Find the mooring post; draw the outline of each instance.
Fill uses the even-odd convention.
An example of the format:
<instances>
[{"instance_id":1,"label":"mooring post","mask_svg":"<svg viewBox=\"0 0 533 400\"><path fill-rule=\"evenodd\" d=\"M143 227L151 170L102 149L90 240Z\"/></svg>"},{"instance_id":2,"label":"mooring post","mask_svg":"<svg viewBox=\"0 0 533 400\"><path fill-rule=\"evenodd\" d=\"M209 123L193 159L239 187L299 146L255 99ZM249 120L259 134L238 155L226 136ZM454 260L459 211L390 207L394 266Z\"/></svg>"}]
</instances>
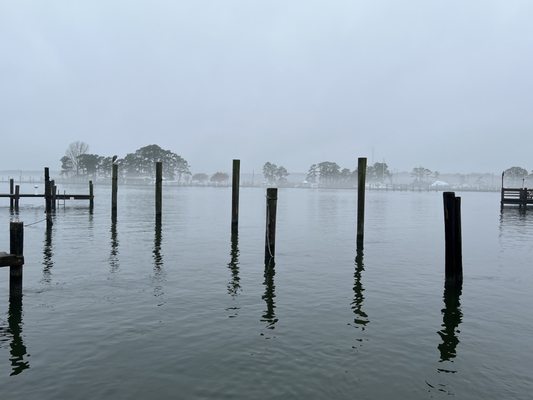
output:
<instances>
[{"instance_id":1,"label":"mooring post","mask_svg":"<svg viewBox=\"0 0 533 400\"><path fill-rule=\"evenodd\" d=\"M10 193L11 197L10 198L10 209L12 212L14 205L14 200L12 196L13 196L14 192L14 180L12 177L9 182L10 182Z\"/></svg>"},{"instance_id":2,"label":"mooring post","mask_svg":"<svg viewBox=\"0 0 533 400\"><path fill-rule=\"evenodd\" d=\"M44 181L45 186L44 188L45 206L45 210L47 214L51 214L51 192L50 183L49 168L45 166L44 171L44 177L45 183Z\"/></svg>"},{"instance_id":3,"label":"mooring post","mask_svg":"<svg viewBox=\"0 0 533 400\"><path fill-rule=\"evenodd\" d=\"M503 210L504 204L504 173L506 172L502 172L501 179L501 210Z\"/></svg>"},{"instance_id":4,"label":"mooring post","mask_svg":"<svg viewBox=\"0 0 533 400\"><path fill-rule=\"evenodd\" d=\"M56 210L56 191L57 189L55 184L55 180L51 180L50 182L51 196L51 210L54 211Z\"/></svg>"},{"instance_id":5,"label":"mooring post","mask_svg":"<svg viewBox=\"0 0 533 400\"><path fill-rule=\"evenodd\" d=\"M15 211L19 212L19 201L20 187L21 186L17 185L15 187L15 199L14 203Z\"/></svg>"},{"instance_id":6,"label":"mooring post","mask_svg":"<svg viewBox=\"0 0 533 400\"><path fill-rule=\"evenodd\" d=\"M461 222L461 198L455 196L455 192L443 192L444 211L445 231L445 278L447 284L451 283L453 284L462 282L463 277L462 268L462 245Z\"/></svg>"},{"instance_id":7,"label":"mooring post","mask_svg":"<svg viewBox=\"0 0 533 400\"><path fill-rule=\"evenodd\" d=\"M112 199L111 204L112 202L111 208L112 214L112 220L116 220L117 216L117 202L118 180L118 165L113 163L112 168Z\"/></svg>"},{"instance_id":8,"label":"mooring post","mask_svg":"<svg viewBox=\"0 0 533 400\"><path fill-rule=\"evenodd\" d=\"M89 180L89 205L90 211L92 211L94 207L94 199L93 184L92 180Z\"/></svg>"},{"instance_id":9,"label":"mooring post","mask_svg":"<svg viewBox=\"0 0 533 400\"><path fill-rule=\"evenodd\" d=\"M363 157L358 158L358 195L357 218L357 249L363 249L364 237L364 220L365 198L366 171L367 162L367 158Z\"/></svg>"},{"instance_id":10,"label":"mooring post","mask_svg":"<svg viewBox=\"0 0 533 400\"><path fill-rule=\"evenodd\" d=\"M266 201L266 221L265 244L265 262L267 262L275 257L276 218L277 206L277 188L267 188Z\"/></svg>"},{"instance_id":11,"label":"mooring post","mask_svg":"<svg viewBox=\"0 0 533 400\"><path fill-rule=\"evenodd\" d=\"M14 255L23 258L23 249L24 235L23 231L24 227L23 222L10 222L10 254ZM18 265L10 266L10 297L18 297L22 295L22 280L23 274L22 265Z\"/></svg>"},{"instance_id":12,"label":"mooring post","mask_svg":"<svg viewBox=\"0 0 533 400\"><path fill-rule=\"evenodd\" d=\"M162 161L158 161L156 164L156 176L155 199L155 208L156 220L160 221L162 214Z\"/></svg>"},{"instance_id":13,"label":"mooring post","mask_svg":"<svg viewBox=\"0 0 533 400\"><path fill-rule=\"evenodd\" d=\"M238 231L238 225L239 203L239 197L240 175L240 160L234 158L233 163L232 186L232 211L231 230L232 234L236 234Z\"/></svg>"}]
</instances>

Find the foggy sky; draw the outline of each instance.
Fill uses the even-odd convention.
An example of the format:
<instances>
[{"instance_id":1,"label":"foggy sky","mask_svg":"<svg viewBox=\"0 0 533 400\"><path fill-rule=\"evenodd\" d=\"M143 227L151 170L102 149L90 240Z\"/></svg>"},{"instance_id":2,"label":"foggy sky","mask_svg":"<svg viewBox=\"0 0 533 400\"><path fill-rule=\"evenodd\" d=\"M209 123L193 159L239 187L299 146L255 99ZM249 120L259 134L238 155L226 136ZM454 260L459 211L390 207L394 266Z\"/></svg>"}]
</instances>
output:
<instances>
[{"instance_id":1,"label":"foggy sky","mask_svg":"<svg viewBox=\"0 0 533 400\"><path fill-rule=\"evenodd\" d=\"M425 0L319 1L305 0L263 1L241 0L136 1L130 0L45 1L0 0L0 170L57 168L68 144L79 139L89 144L91 153L122 156L153 142L188 159L192 172L230 171L232 158L241 158L243 171L259 171L266 160L296 172L305 172L312 163L328 160L354 170L359 156L368 156L369 162L385 160L393 171L421 166L442 172L498 172L515 164L533 170L533 2L529 0Z\"/></svg>"}]
</instances>

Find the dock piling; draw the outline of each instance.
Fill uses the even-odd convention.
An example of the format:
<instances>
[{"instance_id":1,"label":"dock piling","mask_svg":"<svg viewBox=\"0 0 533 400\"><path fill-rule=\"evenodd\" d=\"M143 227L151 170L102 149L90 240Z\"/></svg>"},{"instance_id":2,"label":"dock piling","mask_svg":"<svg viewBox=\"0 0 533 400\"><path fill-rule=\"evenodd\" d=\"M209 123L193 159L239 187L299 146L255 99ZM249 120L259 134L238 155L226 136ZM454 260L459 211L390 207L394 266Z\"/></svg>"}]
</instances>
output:
<instances>
[{"instance_id":1,"label":"dock piling","mask_svg":"<svg viewBox=\"0 0 533 400\"><path fill-rule=\"evenodd\" d=\"M10 195L13 195L14 193L14 180L12 177L9 182L10 186ZM14 200L11 196L10 198L10 211L12 211L14 206Z\"/></svg>"},{"instance_id":2,"label":"dock piling","mask_svg":"<svg viewBox=\"0 0 533 400\"><path fill-rule=\"evenodd\" d=\"M23 222L10 222L10 254L19 257L23 257L24 227ZM23 269L22 265L10 265L10 297L20 297L22 294L22 285Z\"/></svg>"},{"instance_id":3,"label":"dock piling","mask_svg":"<svg viewBox=\"0 0 533 400\"><path fill-rule=\"evenodd\" d=\"M50 183L50 194L51 200L50 198L51 204L51 210L54 211L56 210L56 198L57 198L56 194L57 188L55 184L55 180L51 180Z\"/></svg>"},{"instance_id":4,"label":"dock piling","mask_svg":"<svg viewBox=\"0 0 533 400\"><path fill-rule=\"evenodd\" d=\"M19 211L20 186L18 185L16 185L15 188L15 192L14 197L15 195L14 202L15 211Z\"/></svg>"},{"instance_id":5,"label":"dock piling","mask_svg":"<svg viewBox=\"0 0 533 400\"><path fill-rule=\"evenodd\" d=\"M367 157L358 158L358 194L357 217L357 249L363 249L364 237L364 220L365 198L366 171L367 161Z\"/></svg>"},{"instance_id":6,"label":"dock piling","mask_svg":"<svg viewBox=\"0 0 533 400\"><path fill-rule=\"evenodd\" d=\"M46 214L50 214L51 212L51 198L50 193L51 195L50 181L49 168L45 166L44 171L44 186L45 208Z\"/></svg>"},{"instance_id":7,"label":"dock piling","mask_svg":"<svg viewBox=\"0 0 533 400\"><path fill-rule=\"evenodd\" d=\"M155 210L156 218L159 222L161 220L162 212L162 162L158 161L156 164L156 176L155 199Z\"/></svg>"},{"instance_id":8,"label":"dock piling","mask_svg":"<svg viewBox=\"0 0 533 400\"><path fill-rule=\"evenodd\" d=\"M240 175L240 160L234 158L233 163L232 186L232 211L231 230L232 234L236 234L238 231L238 226L239 204L239 197Z\"/></svg>"},{"instance_id":9,"label":"dock piling","mask_svg":"<svg viewBox=\"0 0 533 400\"><path fill-rule=\"evenodd\" d=\"M265 263L270 261L274 259L275 255L276 222L277 206L277 188L267 188L266 201L266 221L265 244Z\"/></svg>"},{"instance_id":10,"label":"dock piling","mask_svg":"<svg viewBox=\"0 0 533 400\"><path fill-rule=\"evenodd\" d=\"M94 205L94 197L93 184L92 180L89 180L89 207L91 212L93 211Z\"/></svg>"},{"instance_id":11,"label":"dock piling","mask_svg":"<svg viewBox=\"0 0 533 400\"><path fill-rule=\"evenodd\" d=\"M111 208L112 220L116 220L117 218L117 202L118 180L118 165L113 163L112 168L112 203Z\"/></svg>"},{"instance_id":12,"label":"dock piling","mask_svg":"<svg viewBox=\"0 0 533 400\"><path fill-rule=\"evenodd\" d=\"M443 192L445 232L445 276L446 284L455 284L462 283L463 276L462 269L462 245L461 222L461 198L455 196L455 192Z\"/></svg>"}]
</instances>

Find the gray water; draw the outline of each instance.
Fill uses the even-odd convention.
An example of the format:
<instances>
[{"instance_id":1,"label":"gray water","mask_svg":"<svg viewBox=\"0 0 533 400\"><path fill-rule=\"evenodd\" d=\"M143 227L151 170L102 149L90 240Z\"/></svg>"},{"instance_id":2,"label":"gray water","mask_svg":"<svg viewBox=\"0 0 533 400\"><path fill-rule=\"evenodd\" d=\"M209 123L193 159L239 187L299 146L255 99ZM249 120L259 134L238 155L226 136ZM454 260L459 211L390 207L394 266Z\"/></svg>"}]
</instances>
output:
<instances>
[{"instance_id":1,"label":"gray water","mask_svg":"<svg viewBox=\"0 0 533 400\"><path fill-rule=\"evenodd\" d=\"M498 193L462 193L464 283L460 292L444 292L444 237L441 192L368 192L364 254L355 254L356 191L283 189L279 191L275 267L264 269L265 191L257 188L241 189L239 236L232 239L230 232L231 193L229 188L164 188L162 226L155 225L153 187L119 187L118 222L111 224L109 186L95 186L95 212L90 215L86 202L71 202L57 210L51 230L42 222L25 228L24 296L21 304L8 302L8 268L0 268L0 399L145 399L149 398L226 399L432 399L454 395L460 399L530 399L532 389L533 339L533 213L507 209L500 215ZM19 218L26 224L43 219L43 201L22 199L19 216L10 215L6 198L0 205L0 250L9 250L9 221ZM86 187L64 189L85 193Z\"/></svg>"}]
</instances>

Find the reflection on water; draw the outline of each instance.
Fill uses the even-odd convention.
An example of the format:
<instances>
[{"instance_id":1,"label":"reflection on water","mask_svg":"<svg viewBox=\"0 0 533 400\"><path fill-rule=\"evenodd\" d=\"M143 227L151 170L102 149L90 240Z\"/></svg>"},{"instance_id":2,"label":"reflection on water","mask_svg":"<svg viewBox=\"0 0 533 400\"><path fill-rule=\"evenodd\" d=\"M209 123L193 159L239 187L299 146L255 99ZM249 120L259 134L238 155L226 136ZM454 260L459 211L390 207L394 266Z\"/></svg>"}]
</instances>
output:
<instances>
[{"instance_id":1,"label":"reflection on water","mask_svg":"<svg viewBox=\"0 0 533 400\"><path fill-rule=\"evenodd\" d=\"M228 283L227 287L228 293L233 297L237 296L241 288L240 284L239 269L239 256L238 237L238 233L233 233L231 236L231 242L230 261L227 266L231 273L231 279Z\"/></svg>"},{"instance_id":2,"label":"reflection on water","mask_svg":"<svg viewBox=\"0 0 533 400\"><path fill-rule=\"evenodd\" d=\"M363 270L364 272L364 255L362 249L358 249L355 260L354 287L353 285L354 297L352 304L351 302L351 307L355 315L354 322L356 328L359 328L364 331L366 326L369 322L368 315L363 311L364 295L364 288L361 281L362 275Z\"/></svg>"},{"instance_id":3,"label":"reflection on water","mask_svg":"<svg viewBox=\"0 0 533 400\"><path fill-rule=\"evenodd\" d=\"M265 264L264 281L265 291L262 297L266 304L266 309L263 314L261 320L262 322L266 322L266 329L274 329L275 325L278 321L275 314L275 287L274 283L275 267L275 262L273 258L269 258L269 260Z\"/></svg>"},{"instance_id":4,"label":"reflection on water","mask_svg":"<svg viewBox=\"0 0 533 400\"><path fill-rule=\"evenodd\" d=\"M163 257L161 253L162 233L162 225L161 218L159 215L156 219L154 231L154 244L152 253L154 262L154 297L161 297L164 293L162 284L165 280L165 276L163 268ZM159 306L164 304L160 303Z\"/></svg>"},{"instance_id":5,"label":"reflection on water","mask_svg":"<svg viewBox=\"0 0 533 400\"><path fill-rule=\"evenodd\" d=\"M110 270L112 273L117 272L120 266L119 261L119 243L117 229L117 223L116 219L112 219L110 231L111 235L111 249L109 258Z\"/></svg>"},{"instance_id":6,"label":"reflection on water","mask_svg":"<svg viewBox=\"0 0 533 400\"><path fill-rule=\"evenodd\" d=\"M30 367L28 359L27 349L23 342L22 331L22 317L23 313L22 308L22 297L12 297L9 301L9 306L7 326L5 327L0 326L0 339L4 338L7 340L0 340L0 344L6 341L10 341L10 357L9 359L12 367L10 375L17 375Z\"/></svg>"},{"instance_id":7,"label":"reflection on water","mask_svg":"<svg viewBox=\"0 0 533 400\"><path fill-rule=\"evenodd\" d=\"M52 244L53 234L53 224L49 223L46 223L44 243L43 250L43 277L42 281L46 283L50 283L51 281L52 270L54 265L53 258L53 248Z\"/></svg>"},{"instance_id":8,"label":"reflection on water","mask_svg":"<svg viewBox=\"0 0 533 400\"><path fill-rule=\"evenodd\" d=\"M440 362L453 362L453 360L457 355L456 350L457 346L460 342L457 335L460 332L458 328L462 320L462 314L460 306L460 297L462 289L462 284L457 285L446 285L443 298L445 306L442 310L443 319L442 328L438 333L442 340L442 344L437 345L440 353ZM439 368L438 372L456 372L455 370Z\"/></svg>"},{"instance_id":9,"label":"reflection on water","mask_svg":"<svg viewBox=\"0 0 533 400\"><path fill-rule=\"evenodd\" d=\"M510 246L517 245L521 245L521 243L530 241L531 235L533 235L533 209L529 208L527 211L522 209L509 207L501 210L499 228L499 237L503 244L509 244Z\"/></svg>"}]
</instances>

